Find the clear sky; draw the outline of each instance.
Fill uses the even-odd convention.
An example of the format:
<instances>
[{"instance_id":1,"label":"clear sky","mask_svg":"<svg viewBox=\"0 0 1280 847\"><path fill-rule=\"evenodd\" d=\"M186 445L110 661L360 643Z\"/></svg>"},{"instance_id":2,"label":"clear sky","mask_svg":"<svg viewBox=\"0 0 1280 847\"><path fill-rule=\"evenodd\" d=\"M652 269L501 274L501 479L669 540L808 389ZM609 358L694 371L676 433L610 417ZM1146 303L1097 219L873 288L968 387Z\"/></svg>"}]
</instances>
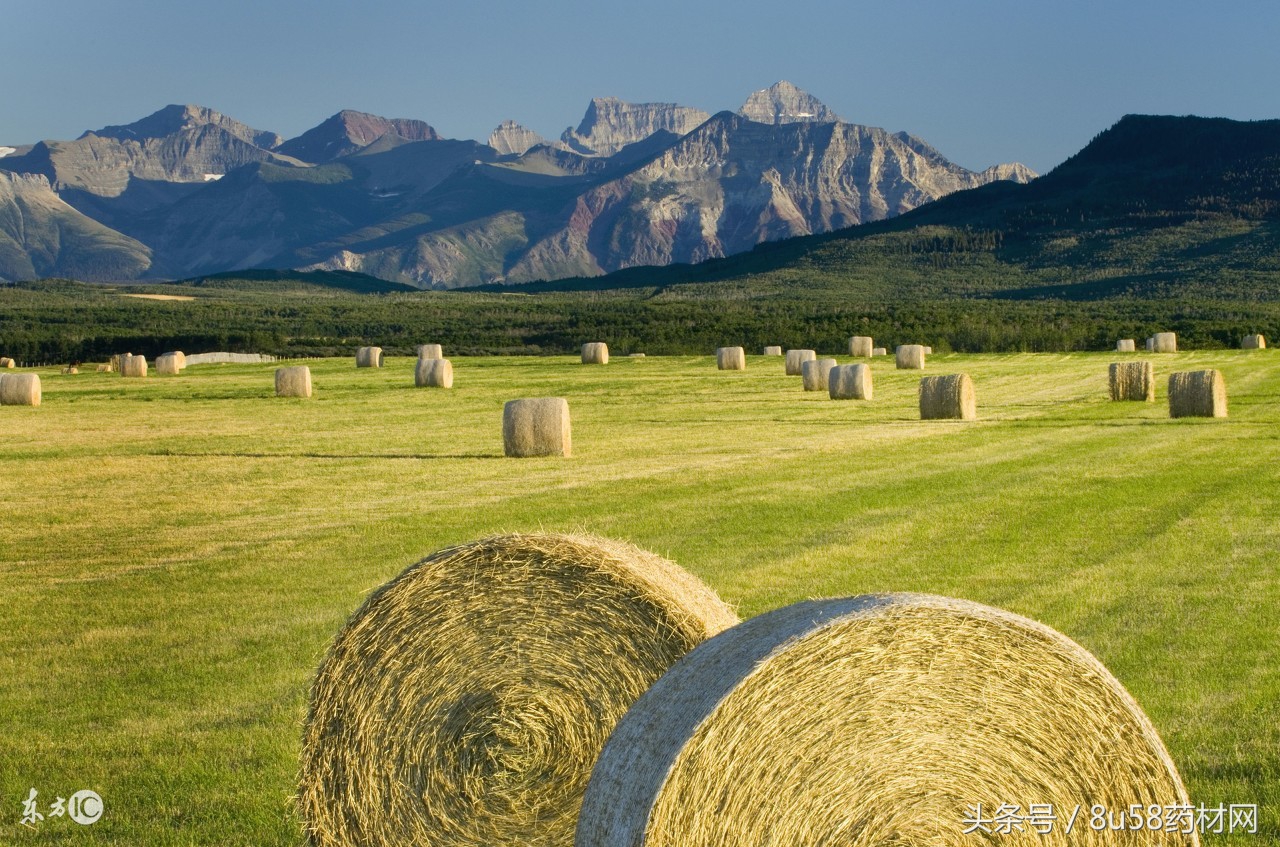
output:
<instances>
[{"instance_id":1,"label":"clear sky","mask_svg":"<svg viewBox=\"0 0 1280 847\"><path fill-rule=\"evenodd\" d=\"M1016 160L1044 173L1127 113L1194 114L1247 119L1280 118L1280 4L1272 2L1068 2L1064 0L939 0L860 2L654 0L622 4L582 0L440 4L431 0L280 0L187 3L182 0L0 0L0 146L76 137L86 129L131 122L169 103L196 103L290 138L343 108L426 120L447 137L484 139L501 120L511 118L550 138L579 121L592 96L615 96L634 102L675 102L712 111L737 108L749 93L785 78L820 98L846 120L917 134L959 164L974 169Z\"/></svg>"}]
</instances>

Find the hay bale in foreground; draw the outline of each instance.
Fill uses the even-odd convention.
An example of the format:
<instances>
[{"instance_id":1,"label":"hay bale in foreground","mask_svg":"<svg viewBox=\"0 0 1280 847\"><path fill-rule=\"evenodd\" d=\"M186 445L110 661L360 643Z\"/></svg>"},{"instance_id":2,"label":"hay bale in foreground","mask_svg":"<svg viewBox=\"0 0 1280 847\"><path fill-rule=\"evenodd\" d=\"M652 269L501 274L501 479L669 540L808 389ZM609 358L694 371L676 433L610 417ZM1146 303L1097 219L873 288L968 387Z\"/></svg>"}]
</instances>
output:
<instances>
[{"instance_id":1,"label":"hay bale in foreground","mask_svg":"<svg viewBox=\"0 0 1280 847\"><path fill-rule=\"evenodd\" d=\"M148 373L148 365L145 356L126 354L120 359L120 372L122 377L131 378L145 378Z\"/></svg>"},{"instance_id":2,"label":"hay bale in foreground","mask_svg":"<svg viewBox=\"0 0 1280 847\"><path fill-rule=\"evenodd\" d=\"M865 336L854 336L850 338L849 347L850 355L856 357L870 357L874 348L873 338Z\"/></svg>"},{"instance_id":3,"label":"hay bale in foreground","mask_svg":"<svg viewBox=\"0 0 1280 847\"><path fill-rule=\"evenodd\" d=\"M1241 349L1266 349L1266 344L1265 337L1259 333L1242 337Z\"/></svg>"},{"instance_id":4,"label":"hay bale in foreground","mask_svg":"<svg viewBox=\"0 0 1280 847\"><path fill-rule=\"evenodd\" d=\"M867 364L837 365L828 373L828 383L829 395L831 399L854 399L869 400L873 399L873 391L871 369Z\"/></svg>"},{"instance_id":5,"label":"hay bale in foreground","mask_svg":"<svg viewBox=\"0 0 1280 847\"><path fill-rule=\"evenodd\" d=\"M717 369L722 370L736 370L741 371L746 369L745 352L743 347L723 347L716 350Z\"/></svg>"},{"instance_id":6,"label":"hay bale in foreground","mask_svg":"<svg viewBox=\"0 0 1280 847\"><path fill-rule=\"evenodd\" d=\"M1137 703L1097 659L1064 635L1025 617L963 600L908 593L803 602L760 615L701 644L656 682L621 719L593 771L579 817L576 847L715 847L770 844L790 847L996 844L1194 847L1196 834L1081 830L1065 833L1065 819L1078 804L1111 807L1188 804L1188 794L1158 734ZM963 835L965 810L980 802L987 819L1004 802L1050 804L1062 818L1046 836L1028 827L1011 835Z\"/></svg>"},{"instance_id":7,"label":"hay bale in foreground","mask_svg":"<svg viewBox=\"0 0 1280 847\"><path fill-rule=\"evenodd\" d=\"M797 376L802 375L802 370L804 362L816 360L816 351L809 349L791 349L786 351L784 366L786 375L791 376Z\"/></svg>"},{"instance_id":8,"label":"hay bale in foreground","mask_svg":"<svg viewBox=\"0 0 1280 847\"><path fill-rule=\"evenodd\" d=\"M976 403L973 382L967 374L961 373L921 378L919 392L919 407L922 420L945 419L976 420Z\"/></svg>"},{"instance_id":9,"label":"hay bale in foreground","mask_svg":"<svg viewBox=\"0 0 1280 847\"><path fill-rule=\"evenodd\" d=\"M871 352L872 357L885 356L887 355L887 348L882 347L873 348L872 353Z\"/></svg>"},{"instance_id":10,"label":"hay bale in foreground","mask_svg":"<svg viewBox=\"0 0 1280 847\"><path fill-rule=\"evenodd\" d=\"M442 345L438 344L423 344L416 347L418 359L444 359Z\"/></svg>"},{"instance_id":11,"label":"hay bale in foreground","mask_svg":"<svg viewBox=\"0 0 1280 847\"><path fill-rule=\"evenodd\" d=\"M581 350L581 364L607 364L609 360L609 353L607 344L603 342L590 342L582 345Z\"/></svg>"},{"instance_id":12,"label":"hay bale in foreground","mask_svg":"<svg viewBox=\"0 0 1280 847\"><path fill-rule=\"evenodd\" d=\"M920 345L900 345L896 350L896 368L901 369L921 369L925 368L926 354L924 346Z\"/></svg>"},{"instance_id":13,"label":"hay bale in foreground","mask_svg":"<svg viewBox=\"0 0 1280 847\"><path fill-rule=\"evenodd\" d=\"M20 374L0 374L0 405L40 406L42 397L41 383L38 375L30 373Z\"/></svg>"},{"instance_id":14,"label":"hay bale in foreground","mask_svg":"<svg viewBox=\"0 0 1280 847\"><path fill-rule=\"evenodd\" d=\"M293 397L310 398L312 394L311 374L308 366L293 366L275 369L275 391L277 396L284 397Z\"/></svg>"},{"instance_id":15,"label":"hay bale in foreground","mask_svg":"<svg viewBox=\"0 0 1280 847\"><path fill-rule=\"evenodd\" d=\"M1145 401L1150 402L1155 400L1154 368L1150 362L1127 362L1123 363L1112 363L1109 368L1110 399L1114 401Z\"/></svg>"},{"instance_id":16,"label":"hay bale in foreground","mask_svg":"<svg viewBox=\"0 0 1280 847\"><path fill-rule=\"evenodd\" d=\"M315 678L303 737L298 804L308 836L314 845L461 845L571 847L581 801L591 769L617 721L648 687L699 642L738 622L736 616L709 588L673 563L631 545L587 536L539 534L488 538L438 552L411 567L369 597L336 637Z\"/></svg>"},{"instance_id":17,"label":"hay bale in foreground","mask_svg":"<svg viewBox=\"0 0 1280 847\"><path fill-rule=\"evenodd\" d=\"M1171 418L1190 417L1203 417L1224 418L1228 417L1225 383L1221 372L1215 369L1209 369L1191 372L1179 372L1171 374L1168 383L1168 395L1170 414Z\"/></svg>"},{"instance_id":18,"label":"hay bale in foreground","mask_svg":"<svg viewBox=\"0 0 1280 847\"><path fill-rule=\"evenodd\" d=\"M511 457L571 456L571 431L569 407L564 398L527 398L509 401L504 405L503 420L504 455Z\"/></svg>"},{"instance_id":19,"label":"hay bale in foreground","mask_svg":"<svg viewBox=\"0 0 1280 847\"><path fill-rule=\"evenodd\" d=\"M382 348L378 347L358 347L356 355L356 368L382 368L384 359Z\"/></svg>"},{"instance_id":20,"label":"hay bale in foreground","mask_svg":"<svg viewBox=\"0 0 1280 847\"><path fill-rule=\"evenodd\" d=\"M781 346L764 346L762 355L769 356L782 356L782 350Z\"/></svg>"},{"instance_id":21,"label":"hay bale in foreground","mask_svg":"<svg viewBox=\"0 0 1280 847\"><path fill-rule=\"evenodd\" d=\"M419 358L415 368L415 386L421 387L453 388L453 370L450 360L441 358Z\"/></svg>"},{"instance_id":22,"label":"hay bale in foreground","mask_svg":"<svg viewBox=\"0 0 1280 847\"><path fill-rule=\"evenodd\" d=\"M1153 341L1152 352L1161 353L1177 353L1177 340L1176 333L1170 332L1160 332L1153 335Z\"/></svg>"},{"instance_id":23,"label":"hay bale in foreground","mask_svg":"<svg viewBox=\"0 0 1280 847\"><path fill-rule=\"evenodd\" d=\"M180 373L179 361L176 355L172 353L165 353L157 357L155 361L155 367L157 374L164 375L176 375Z\"/></svg>"},{"instance_id":24,"label":"hay bale in foreground","mask_svg":"<svg viewBox=\"0 0 1280 847\"><path fill-rule=\"evenodd\" d=\"M804 391L828 391L830 371L837 366L837 360L833 358L824 358L802 362L802 386Z\"/></svg>"}]
</instances>

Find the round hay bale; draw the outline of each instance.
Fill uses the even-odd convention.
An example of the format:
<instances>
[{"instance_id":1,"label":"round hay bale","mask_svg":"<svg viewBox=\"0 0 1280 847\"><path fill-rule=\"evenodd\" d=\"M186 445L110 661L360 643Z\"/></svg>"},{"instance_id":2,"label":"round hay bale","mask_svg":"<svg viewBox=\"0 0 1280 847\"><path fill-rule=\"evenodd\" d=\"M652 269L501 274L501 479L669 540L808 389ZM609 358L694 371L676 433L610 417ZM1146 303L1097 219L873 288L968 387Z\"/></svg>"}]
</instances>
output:
<instances>
[{"instance_id":1,"label":"round hay bale","mask_svg":"<svg viewBox=\"0 0 1280 847\"><path fill-rule=\"evenodd\" d=\"M112 370L112 365L108 363L101 363L96 365L96 372L100 373L111 372Z\"/></svg>"},{"instance_id":2,"label":"round hay bale","mask_svg":"<svg viewBox=\"0 0 1280 847\"><path fill-rule=\"evenodd\" d=\"M607 364L609 360L609 354L607 344L603 342L590 342L582 345L581 350L581 364Z\"/></svg>"},{"instance_id":3,"label":"round hay bale","mask_svg":"<svg viewBox=\"0 0 1280 847\"><path fill-rule=\"evenodd\" d=\"M383 365L383 352L381 347L358 347L356 355L356 368L381 368Z\"/></svg>"},{"instance_id":4,"label":"round hay bale","mask_svg":"<svg viewBox=\"0 0 1280 847\"><path fill-rule=\"evenodd\" d=\"M419 359L444 359L441 344L423 344L417 346L417 355Z\"/></svg>"},{"instance_id":5,"label":"round hay bale","mask_svg":"<svg viewBox=\"0 0 1280 847\"><path fill-rule=\"evenodd\" d=\"M1144 401L1151 402L1155 400L1155 387L1153 365L1149 362L1125 362L1123 363L1112 363L1109 368L1110 398L1114 401Z\"/></svg>"},{"instance_id":6,"label":"round hay bale","mask_svg":"<svg viewBox=\"0 0 1280 847\"><path fill-rule=\"evenodd\" d=\"M131 378L145 378L148 373L148 366L145 356L129 354L125 354L120 361L120 372L122 377Z\"/></svg>"},{"instance_id":7,"label":"round hay bale","mask_svg":"<svg viewBox=\"0 0 1280 847\"><path fill-rule=\"evenodd\" d=\"M782 350L781 346L764 346L762 355L769 356L782 356Z\"/></svg>"},{"instance_id":8,"label":"round hay bale","mask_svg":"<svg viewBox=\"0 0 1280 847\"><path fill-rule=\"evenodd\" d=\"M829 381L829 375L832 369L836 367L837 361L833 358L823 358L803 362L801 374L802 378L802 386L804 391L828 391Z\"/></svg>"},{"instance_id":9,"label":"round hay bale","mask_svg":"<svg viewBox=\"0 0 1280 847\"><path fill-rule=\"evenodd\" d=\"M1201 417L1224 418L1228 417L1225 382L1221 372L1214 368L1191 372L1179 372L1171 374L1168 383L1168 396L1171 418L1190 417Z\"/></svg>"},{"instance_id":10,"label":"round hay bale","mask_svg":"<svg viewBox=\"0 0 1280 847\"><path fill-rule=\"evenodd\" d=\"M931 346L926 345L923 347L925 355L932 355L933 351Z\"/></svg>"},{"instance_id":11,"label":"round hay bale","mask_svg":"<svg viewBox=\"0 0 1280 847\"><path fill-rule=\"evenodd\" d=\"M312 394L311 372L308 366L289 366L275 369L275 391L277 396L284 397L293 397L310 398Z\"/></svg>"},{"instance_id":12,"label":"round hay bale","mask_svg":"<svg viewBox=\"0 0 1280 847\"><path fill-rule=\"evenodd\" d=\"M1177 340L1176 333L1170 332L1160 332L1153 335L1153 341L1152 352L1161 353L1177 353Z\"/></svg>"},{"instance_id":13,"label":"round hay bale","mask_svg":"<svg viewBox=\"0 0 1280 847\"><path fill-rule=\"evenodd\" d=\"M157 374L164 375L175 375L179 374L181 369L176 354L172 353L165 353L157 357L155 361L155 367Z\"/></svg>"},{"instance_id":14,"label":"round hay bale","mask_svg":"<svg viewBox=\"0 0 1280 847\"><path fill-rule=\"evenodd\" d=\"M887 355L887 349L883 347L873 348L871 355L874 357L883 356Z\"/></svg>"},{"instance_id":15,"label":"round hay bale","mask_svg":"<svg viewBox=\"0 0 1280 847\"><path fill-rule=\"evenodd\" d=\"M1122 339L1117 341L1116 346L1116 352L1136 352L1136 344L1134 339Z\"/></svg>"},{"instance_id":16,"label":"round hay bale","mask_svg":"<svg viewBox=\"0 0 1280 847\"><path fill-rule=\"evenodd\" d=\"M1088 825L1091 803L1126 812L1131 804L1168 806L1189 803L1185 787L1157 732L1133 698L1096 658L1061 633L1016 614L962 600L910 593L803 602L756 617L699 645L642 696L617 726L594 769L580 815L575 847L704 847L782 845L786 847L1015 844L1020 845L1198 845L1196 834L1091 830ZM1050 804L1061 817L1049 835L1026 827L1007 836L992 833L991 815L1004 804ZM980 802L988 832L965 835L965 817ZM1084 806L1072 834L1066 834L1066 820L1077 805Z\"/></svg>"},{"instance_id":17,"label":"round hay bale","mask_svg":"<svg viewBox=\"0 0 1280 847\"><path fill-rule=\"evenodd\" d=\"M419 387L453 388L453 370L450 360L439 358L419 358L415 368L415 385Z\"/></svg>"},{"instance_id":18,"label":"round hay bale","mask_svg":"<svg viewBox=\"0 0 1280 847\"><path fill-rule=\"evenodd\" d=\"M849 347L850 355L856 357L870 357L874 348L873 338L865 336L854 336L850 338Z\"/></svg>"},{"instance_id":19,"label":"round hay bale","mask_svg":"<svg viewBox=\"0 0 1280 847\"><path fill-rule=\"evenodd\" d=\"M504 455L511 457L571 456L571 432L569 408L566 400L562 398L527 398L509 401L504 405L503 420Z\"/></svg>"},{"instance_id":20,"label":"round hay bale","mask_svg":"<svg viewBox=\"0 0 1280 847\"><path fill-rule=\"evenodd\" d=\"M786 351L784 367L786 376L801 376L803 363L807 361L813 361L817 358L816 351L809 349L792 349Z\"/></svg>"},{"instance_id":21,"label":"round hay bale","mask_svg":"<svg viewBox=\"0 0 1280 847\"><path fill-rule=\"evenodd\" d=\"M976 420L976 404L973 382L967 374L962 373L921 378L919 401L921 420L946 419Z\"/></svg>"},{"instance_id":22,"label":"round hay bale","mask_svg":"<svg viewBox=\"0 0 1280 847\"><path fill-rule=\"evenodd\" d=\"M925 367L926 356L925 347L921 345L901 345L896 348L896 368L901 369L921 369Z\"/></svg>"},{"instance_id":23,"label":"round hay bale","mask_svg":"<svg viewBox=\"0 0 1280 847\"><path fill-rule=\"evenodd\" d=\"M645 690L694 646L738 621L709 588L671 562L627 544L586 536L540 534L492 537L438 552L414 565L370 596L337 636L315 677L303 739L299 805L312 845L461 845L570 847L589 773L615 724Z\"/></svg>"},{"instance_id":24,"label":"round hay bale","mask_svg":"<svg viewBox=\"0 0 1280 847\"><path fill-rule=\"evenodd\" d=\"M867 364L853 364L851 365L839 365L833 368L828 375L828 386L830 399L854 399L869 400L873 399L873 391L871 369Z\"/></svg>"},{"instance_id":25,"label":"round hay bale","mask_svg":"<svg viewBox=\"0 0 1280 847\"><path fill-rule=\"evenodd\" d=\"M645 358L646 354L642 352L635 352L628 355L629 358Z\"/></svg>"},{"instance_id":26,"label":"round hay bale","mask_svg":"<svg viewBox=\"0 0 1280 847\"><path fill-rule=\"evenodd\" d=\"M40 406L42 397L41 383L38 374L24 373L22 374L6 374L0 375L0 405Z\"/></svg>"},{"instance_id":27,"label":"round hay bale","mask_svg":"<svg viewBox=\"0 0 1280 847\"><path fill-rule=\"evenodd\" d=\"M723 347L716 350L717 369L722 370L731 370L742 371L746 369L745 351L743 347Z\"/></svg>"},{"instance_id":28,"label":"round hay bale","mask_svg":"<svg viewBox=\"0 0 1280 847\"><path fill-rule=\"evenodd\" d=\"M7 369L12 369L16 367L16 363L15 360L9 357L0 357L0 367Z\"/></svg>"},{"instance_id":29,"label":"round hay bale","mask_svg":"<svg viewBox=\"0 0 1280 847\"><path fill-rule=\"evenodd\" d=\"M1248 335L1243 337L1241 344L1242 349L1266 349L1266 344L1265 337L1259 334Z\"/></svg>"},{"instance_id":30,"label":"round hay bale","mask_svg":"<svg viewBox=\"0 0 1280 847\"><path fill-rule=\"evenodd\" d=\"M1147 352L1155 352L1155 341L1154 337L1148 337L1145 341L1145 348Z\"/></svg>"}]
</instances>

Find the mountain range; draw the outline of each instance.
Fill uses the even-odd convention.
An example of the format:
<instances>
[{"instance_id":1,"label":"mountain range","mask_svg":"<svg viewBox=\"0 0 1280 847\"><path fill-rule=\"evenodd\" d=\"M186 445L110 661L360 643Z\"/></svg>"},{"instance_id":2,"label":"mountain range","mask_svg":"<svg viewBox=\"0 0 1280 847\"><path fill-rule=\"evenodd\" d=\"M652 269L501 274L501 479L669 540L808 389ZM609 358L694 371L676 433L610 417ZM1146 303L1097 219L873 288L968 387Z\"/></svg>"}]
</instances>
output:
<instances>
[{"instance_id":1,"label":"mountain range","mask_svg":"<svg viewBox=\"0 0 1280 847\"><path fill-rule=\"evenodd\" d=\"M737 112L710 113L671 103L632 104L611 97L592 100L581 122L553 142L507 120L485 142L444 139L427 122L342 111L292 140L252 128L208 108L172 105L134 123L88 131L76 140L0 146L0 280L64 275L89 280L182 278L249 268L355 271L428 289L606 274L622 268L692 262L740 253L760 243L890 218L957 191L1000 181L1028 182L1036 175L1017 163L972 172L952 163L920 138L844 121L818 100L785 81L751 95Z\"/></svg>"}]
</instances>

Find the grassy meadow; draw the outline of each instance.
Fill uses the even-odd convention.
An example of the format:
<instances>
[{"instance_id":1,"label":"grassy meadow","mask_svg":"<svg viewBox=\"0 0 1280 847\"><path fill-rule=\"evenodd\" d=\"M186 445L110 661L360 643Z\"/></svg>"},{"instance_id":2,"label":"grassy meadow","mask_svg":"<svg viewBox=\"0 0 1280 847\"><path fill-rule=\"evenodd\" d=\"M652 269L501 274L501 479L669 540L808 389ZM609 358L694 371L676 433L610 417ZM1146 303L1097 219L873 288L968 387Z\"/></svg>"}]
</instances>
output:
<instances>
[{"instance_id":1,"label":"grassy meadow","mask_svg":"<svg viewBox=\"0 0 1280 847\"><path fill-rule=\"evenodd\" d=\"M356 369L351 358L310 360L316 396L310 400L274 398L271 365L192 366L179 376L126 380L115 374L64 375L42 368L43 405L0 408L0 467L4 508L0 536L0 844L296 846L302 831L291 804L309 681L330 640L368 593L432 550L503 531L582 530L627 540L671 558L705 579L745 617L802 599L883 591L925 591L992 604L1043 621L1089 648L1129 689L1158 727L1196 803L1258 803L1260 834L1205 843L1280 844L1280 351L1136 354L1155 363L1159 396L1155 404L1108 402L1106 379L1113 353L934 355L925 373L968 372L977 384L978 422L918 421L916 371L895 371L891 357L873 360L875 401L832 401L784 375L782 359L749 356L746 372L717 372L713 356L615 358L606 366L582 366L569 357L454 358L454 390L415 389L410 358L389 358L383 370ZM501 415L505 399L566 396L573 416L573 458L515 460L502 456ZM1168 419L1165 389L1170 371L1220 367L1230 396L1230 420ZM55 797L90 787L104 797L105 815L89 828L60 817L21 827L21 803L36 787L42 814Z\"/></svg>"}]
</instances>

